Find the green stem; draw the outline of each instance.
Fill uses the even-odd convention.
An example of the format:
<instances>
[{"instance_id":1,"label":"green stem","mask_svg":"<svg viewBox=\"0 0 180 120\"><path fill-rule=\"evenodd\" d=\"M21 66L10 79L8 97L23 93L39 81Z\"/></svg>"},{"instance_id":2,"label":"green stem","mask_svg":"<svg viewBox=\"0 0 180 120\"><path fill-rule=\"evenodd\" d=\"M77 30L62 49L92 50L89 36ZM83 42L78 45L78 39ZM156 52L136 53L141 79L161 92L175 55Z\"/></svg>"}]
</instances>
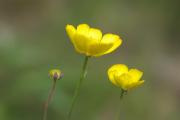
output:
<instances>
[{"instance_id":1,"label":"green stem","mask_svg":"<svg viewBox=\"0 0 180 120\"><path fill-rule=\"evenodd\" d=\"M120 120L120 116L121 108L120 110L121 106L121 102L125 93L127 92L122 89L120 95L120 96L119 109L118 107L119 110L118 111L117 120Z\"/></svg>"},{"instance_id":2,"label":"green stem","mask_svg":"<svg viewBox=\"0 0 180 120\"><path fill-rule=\"evenodd\" d=\"M121 92L120 96L120 100L122 100L124 95L126 92L126 91L122 89Z\"/></svg>"},{"instance_id":3,"label":"green stem","mask_svg":"<svg viewBox=\"0 0 180 120\"><path fill-rule=\"evenodd\" d=\"M77 99L80 89L81 85L82 85L82 81L85 79L87 72L87 67L89 56L86 56L84 60L82 71L80 78L75 89L74 95L72 101L68 114L68 120L70 120L73 108Z\"/></svg>"},{"instance_id":4,"label":"green stem","mask_svg":"<svg viewBox=\"0 0 180 120\"><path fill-rule=\"evenodd\" d=\"M51 101L55 92L56 80L53 80L52 88L51 88L49 93L48 98L44 106L44 109L43 120L46 120L47 119L47 115L48 109L49 104Z\"/></svg>"}]
</instances>

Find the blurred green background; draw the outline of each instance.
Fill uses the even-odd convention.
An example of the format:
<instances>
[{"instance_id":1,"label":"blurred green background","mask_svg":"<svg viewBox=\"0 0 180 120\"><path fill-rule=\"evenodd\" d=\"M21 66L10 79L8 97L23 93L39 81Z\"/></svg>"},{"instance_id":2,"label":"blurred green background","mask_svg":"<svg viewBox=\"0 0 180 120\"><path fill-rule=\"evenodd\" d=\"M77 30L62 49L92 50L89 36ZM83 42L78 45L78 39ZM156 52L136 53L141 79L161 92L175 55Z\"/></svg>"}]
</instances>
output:
<instances>
[{"instance_id":1,"label":"blurred green background","mask_svg":"<svg viewBox=\"0 0 180 120\"><path fill-rule=\"evenodd\" d=\"M122 46L112 53L98 58L92 58L89 63L88 68L88 75L83 84L77 103L74 108L72 120L113 120L116 118L119 101L119 96L120 90L112 85L108 80L106 72L111 65L118 63L124 63L131 67L135 67L145 72L144 73L143 79L146 80L145 84L138 88L128 93L123 100L121 108L121 120L180 120L180 38L180 0L102 0L0 0L0 120L41 120L43 111L43 105L47 97L48 92L52 82L48 77L49 70L53 68L60 68L64 73L64 77L57 84L56 94L49 108L48 116L48 120L65 120L66 115L71 101L76 82L79 78L84 56L76 53L65 32L65 25L70 24L77 25L81 23L87 23L94 27L102 29L103 33L111 32L120 35L123 40Z\"/></svg>"}]
</instances>

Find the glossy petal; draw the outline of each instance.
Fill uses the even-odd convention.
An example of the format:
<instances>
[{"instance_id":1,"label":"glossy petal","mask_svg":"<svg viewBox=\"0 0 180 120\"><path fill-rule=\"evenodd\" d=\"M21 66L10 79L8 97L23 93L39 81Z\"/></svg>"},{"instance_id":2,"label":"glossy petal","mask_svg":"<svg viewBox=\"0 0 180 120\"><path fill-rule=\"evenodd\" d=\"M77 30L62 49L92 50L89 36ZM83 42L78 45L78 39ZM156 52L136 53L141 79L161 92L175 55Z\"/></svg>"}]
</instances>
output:
<instances>
[{"instance_id":1,"label":"glossy petal","mask_svg":"<svg viewBox=\"0 0 180 120\"><path fill-rule=\"evenodd\" d=\"M117 85L117 83L115 79L115 77L120 76L124 73L127 73L128 71L128 67L126 65L122 64L117 64L115 65L114 65L108 69L108 75L111 82L115 85Z\"/></svg>"},{"instance_id":2,"label":"glossy petal","mask_svg":"<svg viewBox=\"0 0 180 120\"><path fill-rule=\"evenodd\" d=\"M93 28L90 28L88 35L88 38L92 41L90 42L95 42L99 43L102 37L102 33L101 30Z\"/></svg>"},{"instance_id":3,"label":"glossy petal","mask_svg":"<svg viewBox=\"0 0 180 120\"><path fill-rule=\"evenodd\" d=\"M89 42L87 51L87 55L90 56L94 56L100 52L101 52L100 46L100 42L102 38L102 32L98 29L92 28L89 30L88 39L89 37Z\"/></svg>"},{"instance_id":4,"label":"glossy petal","mask_svg":"<svg viewBox=\"0 0 180 120\"><path fill-rule=\"evenodd\" d=\"M76 28L75 30L74 26L70 25L66 25L66 31L72 43L74 44L74 36L76 32Z\"/></svg>"},{"instance_id":5,"label":"glossy petal","mask_svg":"<svg viewBox=\"0 0 180 120\"><path fill-rule=\"evenodd\" d=\"M122 89L127 90L128 90L128 86L132 79L132 75L131 77L128 73L125 73L123 74L119 76L120 75L115 76L115 80L116 82Z\"/></svg>"},{"instance_id":6,"label":"glossy petal","mask_svg":"<svg viewBox=\"0 0 180 120\"><path fill-rule=\"evenodd\" d=\"M144 80L139 80L141 81L134 82L130 84L127 86L128 90L132 89L144 83Z\"/></svg>"},{"instance_id":7,"label":"glossy petal","mask_svg":"<svg viewBox=\"0 0 180 120\"><path fill-rule=\"evenodd\" d=\"M101 44L112 44L112 46L107 50L102 54L107 54L113 51L119 47L122 43L122 41L118 35L110 34L105 34L102 39L101 42Z\"/></svg>"},{"instance_id":8,"label":"glossy petal","mask_svg":"<svg viewBox=\"0 0 180 120\"><path fill-rule=\"evenodd\" d=\"M143 74L144 73L136 69L131 69L130 68L129 73L132 77L134 82L139 81Z\"/></svg>"},{"instance_id":9,"label":"glossy petal","mask_svg":"<svg viewBox=\"0 0 180 120\"><path fill-rule=\"evenodd\" d=\"M78 47L75 40L76 31L77 32L75 28L73 27L75 26L69 25L66 26L66 31L70 39L73 44L74 47L77 52L82 53L83 53L83 51L79 49L79 45Z\"/></svg>"},{"instance_id":10,"label":"glossy petal","mask_svg":"<svg viewBox=\"0 0 180 120\"><path fill-rule=\"evenodd\" d=\"M81 24L77 27L77 31L75 35L74 34L74 39L75 47L76 45L78 49L83 53L85 53L87 50L87 45L89 41L88 36L89 30L89 26L86 24Z\"/></svg>"},{"instance_id":11,"label":"glossy petal","mask_svg":"<svg viewBox=\"0 0 180 120\"><path fill-rule=\"evenodd\" d=\"M88 50L89 55L91 56L98 57L104 55L104 54L107 50L113 46L113 44L102 44L94 42L90 44Z\"/></svg>"}]
</instances>

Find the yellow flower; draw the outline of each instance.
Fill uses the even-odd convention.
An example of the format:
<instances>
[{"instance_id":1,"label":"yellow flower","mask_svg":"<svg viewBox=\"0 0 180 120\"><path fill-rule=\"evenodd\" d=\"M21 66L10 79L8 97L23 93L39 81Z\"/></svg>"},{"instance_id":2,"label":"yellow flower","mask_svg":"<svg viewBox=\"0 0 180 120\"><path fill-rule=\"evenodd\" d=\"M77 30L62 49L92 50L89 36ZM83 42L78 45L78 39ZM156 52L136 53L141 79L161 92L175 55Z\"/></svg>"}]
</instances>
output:
<instances>
[{"instance_id":1,"label":"yellow flower","mask_svg":"<svg viewBox=\"0 0 180 120\"><path fill-rule=\"evenodd\" d=\"M53 69L49 71L49 75L51 79L55 80L59 80L63 75L63 73L58 69Z\"/></svg>"},{"instance_id":2,"label":"yellow flower","mask_svg":"<svg viewBox=\"0 0 180 120\"><path fill-rule=\"evenodd\" d=\"M122 64L117 64L115 65L114 65L108 69L108 75L109 79L112 83L118 87L120 87L124 90L126 91L138 86L142 84L143 82L144 84L144 80L140 80L143 74L144 73L136 69L132 69L128 70L128 67L126 65Z\"/></svg>"},{"instance_id":3,"label":"yellow flower","mask_svg":"<svg viewBox=\"0 0 180 120\"><path fill-rule=\"evenodd\" d=\"M70 39L73 44L76 51L80 53L84 54L87 56L101 56L105 54L107 54L113 51L120 46L122 42L121 38L117 35L109 33L104 35L103 36L101 30L95 28L91 28L86 24L81 24L77 26L77 30L73 25L67 25L66 27L66 31Z\"/></svg>"}]
</instances>

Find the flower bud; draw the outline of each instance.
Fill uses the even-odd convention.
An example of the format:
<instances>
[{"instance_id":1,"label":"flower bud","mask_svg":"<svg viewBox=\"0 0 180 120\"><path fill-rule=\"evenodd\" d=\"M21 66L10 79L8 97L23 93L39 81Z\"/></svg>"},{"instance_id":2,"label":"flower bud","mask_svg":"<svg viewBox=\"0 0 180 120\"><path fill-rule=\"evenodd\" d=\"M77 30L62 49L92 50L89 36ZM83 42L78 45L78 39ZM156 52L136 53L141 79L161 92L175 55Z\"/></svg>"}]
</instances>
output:
<instances>
[{"instance_id":1,"label":"flower bud","mask_svg":"<svg viewBox=\"0 0 180 120\"><path fill-rule=\"evenodd\" d=\"M61 70L57 69L53 69L49 71L49 77L54 80L58 80L62 78L63 76L63 72L62 74Z\"/></svg>"}]
</instances>

